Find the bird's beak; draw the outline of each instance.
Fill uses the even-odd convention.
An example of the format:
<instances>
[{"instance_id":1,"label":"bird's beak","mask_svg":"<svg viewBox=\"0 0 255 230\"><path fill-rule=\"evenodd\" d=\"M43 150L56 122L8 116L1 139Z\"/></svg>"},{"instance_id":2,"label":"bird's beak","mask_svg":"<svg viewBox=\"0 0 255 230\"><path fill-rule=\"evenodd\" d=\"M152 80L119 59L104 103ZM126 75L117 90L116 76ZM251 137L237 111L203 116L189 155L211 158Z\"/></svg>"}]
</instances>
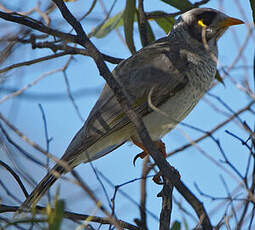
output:
<instances>
[{"instance_id":1,"label":"bird's beak","mask_svg":"<svg viewBox=\"0 0 255 230\"><path fill-rule=\"evenodd\" d=\"M235 25L244 24L244 23L243 21L236 18L231 17L227 17L227 18L220 22L219 25L220 28L223 28Z\"/></svg>"}]
</instances>

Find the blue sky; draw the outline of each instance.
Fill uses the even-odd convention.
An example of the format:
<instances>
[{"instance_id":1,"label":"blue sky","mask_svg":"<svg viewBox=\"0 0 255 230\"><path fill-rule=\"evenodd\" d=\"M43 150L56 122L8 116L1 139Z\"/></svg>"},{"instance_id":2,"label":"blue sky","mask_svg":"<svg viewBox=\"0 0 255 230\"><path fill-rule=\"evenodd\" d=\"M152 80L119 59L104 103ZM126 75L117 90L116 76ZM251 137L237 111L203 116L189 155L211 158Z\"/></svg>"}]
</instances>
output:
<instances>
[{"instance_id":1,"label":"blue sky","mask_svg":"<svg viewBox=\"0 0 255 230\"><path fill-rule=\"evenodd\" d=\"M50 152L60 157L63 153L74 135L84 123L78 117L70 101L65 94L61 100L48 100L33 98L28 100L16 98L10 100L1 105L1 111L26 135L45 148L45 142L42 117L38 106L39 102L43 106L46 116L49 136L54 138L50 144ZM200 196L194 186L196 182L203 192L219 197L226 197L226 192L219 175L223 175L231 191L239 183L231 177L194 147L192 147L175 155L167 160L180 172L183 181L203 202L209 213L218 203ZM100 91L104 84L104 80L100 77L97 69L91 58L75 55L75 59L67 70L67 74L72 91L83 89L96 89L93 93L75 99L83 118L86 119L98 96ZM138 148L128 143L92 164L114 184L118 185L141 176L142 159L137 161L136 168L131 164L135 155L140 152ZM218 101L207 95L183 122L207 131L211 129L226 117L213 110L208 101L214 104L221 109L228 112ZM215 137L221 140L221 144L231 160L241 171L245 170L248 155L244 147L225 132L226 129L241 136L245 139L249 136L236 124L232 123L215 133ZM69 57L62 57L57 59L15 70L15 75L7 82L6 86L20 88L37 78L41 74L63 66ZM219 61L222 66L229 66L238 54L238 47L235 37L236 36L241 45L247 34L247 26L243 25L230 28L219 42ZM70 183L60 180L61 196L66 199L68 210L88 214L101 215L88 197L84 196L83 191ZM248 98L226 78L225 87L219 83L210 92L219 97L236 111L249 102ZM92 40L99 50L112 56L125 58L131 55L124 45L114 31L104 38ZM66 89L63 73L57 73L46 78L24 93L38 94L65 93ZM252 22L251 11L249 7L249 1L241 1L246 18L240 13L235 0L221 1L212 0L205 6L223 10L229 16L238 17L248 23ZM188 142L183 132L193 139L200 136L198 132L179 125L175 130L168 134L163 139L169 152ZM126 197L118 193L116 200L116 213L119 218L131 222L135 218L139 217L138 208ZM77 167L78 172L94 191L97 196L108 207L105 195L90 165L86 164ZM155 196L162 189L148 178L148 208L155 216L159 216L161 204L161 200ZM16 153L20 164L38 181L44 176L45 170L25 159L20 154ZM16 56L6 65L16 62L50 54L49 50L32 50L28 44L24 49L24 57ZM198 144L210 157L218 161L223 158L215 144L209 139ZM254 35L244 50L245 59L241 58L238 64L252 66L254 49ZM167 12L176 12L173 8L167 6L159 1L151 0L145 2L145 10L163 10ZM135 201L139 203L139 181L120 187L123 191L129 194ZM85 0L67 4L76 16L81 15L90 5ZM247 75L252 83L252 68L246 70L233 70L230 76L239 82ZM6 172L1 169L1 175L9 181L9 188L21 194L17 186ZM44 161L44 156L20 141L16 136L12 135L15 139L37 157ZM182 220L182 215L175 204L172 214L172 220ZM154 217L148 214L148 222L151 229L157 229L158 223ZM124 8L124 1L118 1L112 13L114 15ZM177 200L182 202L185 207L194 214L181 196L175 190L174 195ZM89 22L84 21L83 26L88 33L95 25L93 21ZM156 38L165 36L163 31L153 23ZM98 3L94 11L96 16L103 18L102 9ZM241 117L252 125L254 119L249 114L245 114ZM109 196L112 197L114 189L104 181ZM134 34L137 49L141 47L137 30ZM218 221L225 209L214 215L213 224ZM2 158L8 163L12 163L6 154L1 153ZM13 203L1 189L0 196L5 197L7 202ZM61 29L67 32L70 28L61 23ZM188 219L190 226L195 226L192 220ZM59 21L53 22L53 26L58 26ZM114 65L106 64L113 70ZM6 93L0 92L1 97ZM123 36L123 31L121 27L120 31ZM25 199L20 195L19 199ZM29 3L26 7L31 7ZM45 198L42 203L46 202Z\"/></svg>"}]
</instances>

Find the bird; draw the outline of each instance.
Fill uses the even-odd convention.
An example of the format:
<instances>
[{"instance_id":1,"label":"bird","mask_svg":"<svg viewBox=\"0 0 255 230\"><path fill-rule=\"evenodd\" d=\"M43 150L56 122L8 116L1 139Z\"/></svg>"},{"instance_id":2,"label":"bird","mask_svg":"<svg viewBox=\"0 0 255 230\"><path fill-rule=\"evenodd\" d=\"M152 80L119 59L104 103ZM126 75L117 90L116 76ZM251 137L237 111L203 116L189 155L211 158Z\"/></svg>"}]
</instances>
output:
<instances>
[{"instance_id":1,"label":"bird","mask_svg":"<svg viewBox=\"0 0 255 230\"><path fill-rule=\"evenodd\" d=\"M230 26L245 23L241 20L228 16L222 12L211 8L194 8L180 15L168 35L153 42L118 64L111 73L115 79L126 91L130 97L134 111L141 117L152 139L160 149L165 156L165 148L161 138L170 131L187 116L203 96L209 89L217 70L217 62L218 52L217 41ZM26 199L20 207L21 210L37 203L58 178L80 164L96 160L113 151L126 142L131 141L144 151L136 157L143 157L148 154L142 143L134 126L123 111L115 95L107 83L101 93L84 124L71 141L60 161L66 163L68 168L58 162L40 182Z\"/></svg>"}]
</instances>

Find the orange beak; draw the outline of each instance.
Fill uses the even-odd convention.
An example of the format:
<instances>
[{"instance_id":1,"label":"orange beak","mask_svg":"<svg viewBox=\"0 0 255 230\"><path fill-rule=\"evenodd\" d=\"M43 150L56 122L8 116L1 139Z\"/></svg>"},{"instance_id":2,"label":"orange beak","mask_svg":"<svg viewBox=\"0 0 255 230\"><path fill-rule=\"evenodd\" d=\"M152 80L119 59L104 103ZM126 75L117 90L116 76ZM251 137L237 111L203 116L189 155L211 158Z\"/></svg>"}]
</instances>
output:
<instances>
[{"instance_id":1,"label":"orange beak","mask_svg":"<svg viewBox=\"0 0 255 230\"><path fill-rule=\"evenodd\" d=\"M243 21L236 18L231 17L227 17L227 18L223 20L223 21L219 23L219 27L223 28L226 27L232 26L235 25L244 24L244 23Z\"/></svg>"}]
</instances>

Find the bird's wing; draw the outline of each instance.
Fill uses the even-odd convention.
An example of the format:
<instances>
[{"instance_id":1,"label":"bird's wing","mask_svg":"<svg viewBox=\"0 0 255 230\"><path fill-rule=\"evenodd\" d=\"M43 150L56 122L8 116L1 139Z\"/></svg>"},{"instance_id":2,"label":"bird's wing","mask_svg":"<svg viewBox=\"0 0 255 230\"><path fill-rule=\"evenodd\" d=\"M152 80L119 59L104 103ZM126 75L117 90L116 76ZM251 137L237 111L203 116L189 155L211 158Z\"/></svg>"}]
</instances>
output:
<instances>
[{"instance_id":1,"label":"bird's wing","mask_svg":"<svg viewBox=\"0 0 255 230\"><path fill-rule=\"evenodd\" d=\"M170 97L187 85L188 79L185 73L188 63L186 57L181 55L178 44L171 44L170 38L163 38L148 46L142 49L134 55L120 63L113 71L113 75L118 82L125 88L132 99L132 104L135 111L141 116L143 116L153 111L148 104L148 95L152 89L151 99L154 106L158 106L164 103ZM97 102L93 108L86 122L73 139L68 148L63 158L69 161L82 152L99 140L130 123L129 120L121 108L113 92L107 84L106 84ZM117 146L113 146L96 156L97 158L113 150Z\"/></svg>"}]
</instances>

